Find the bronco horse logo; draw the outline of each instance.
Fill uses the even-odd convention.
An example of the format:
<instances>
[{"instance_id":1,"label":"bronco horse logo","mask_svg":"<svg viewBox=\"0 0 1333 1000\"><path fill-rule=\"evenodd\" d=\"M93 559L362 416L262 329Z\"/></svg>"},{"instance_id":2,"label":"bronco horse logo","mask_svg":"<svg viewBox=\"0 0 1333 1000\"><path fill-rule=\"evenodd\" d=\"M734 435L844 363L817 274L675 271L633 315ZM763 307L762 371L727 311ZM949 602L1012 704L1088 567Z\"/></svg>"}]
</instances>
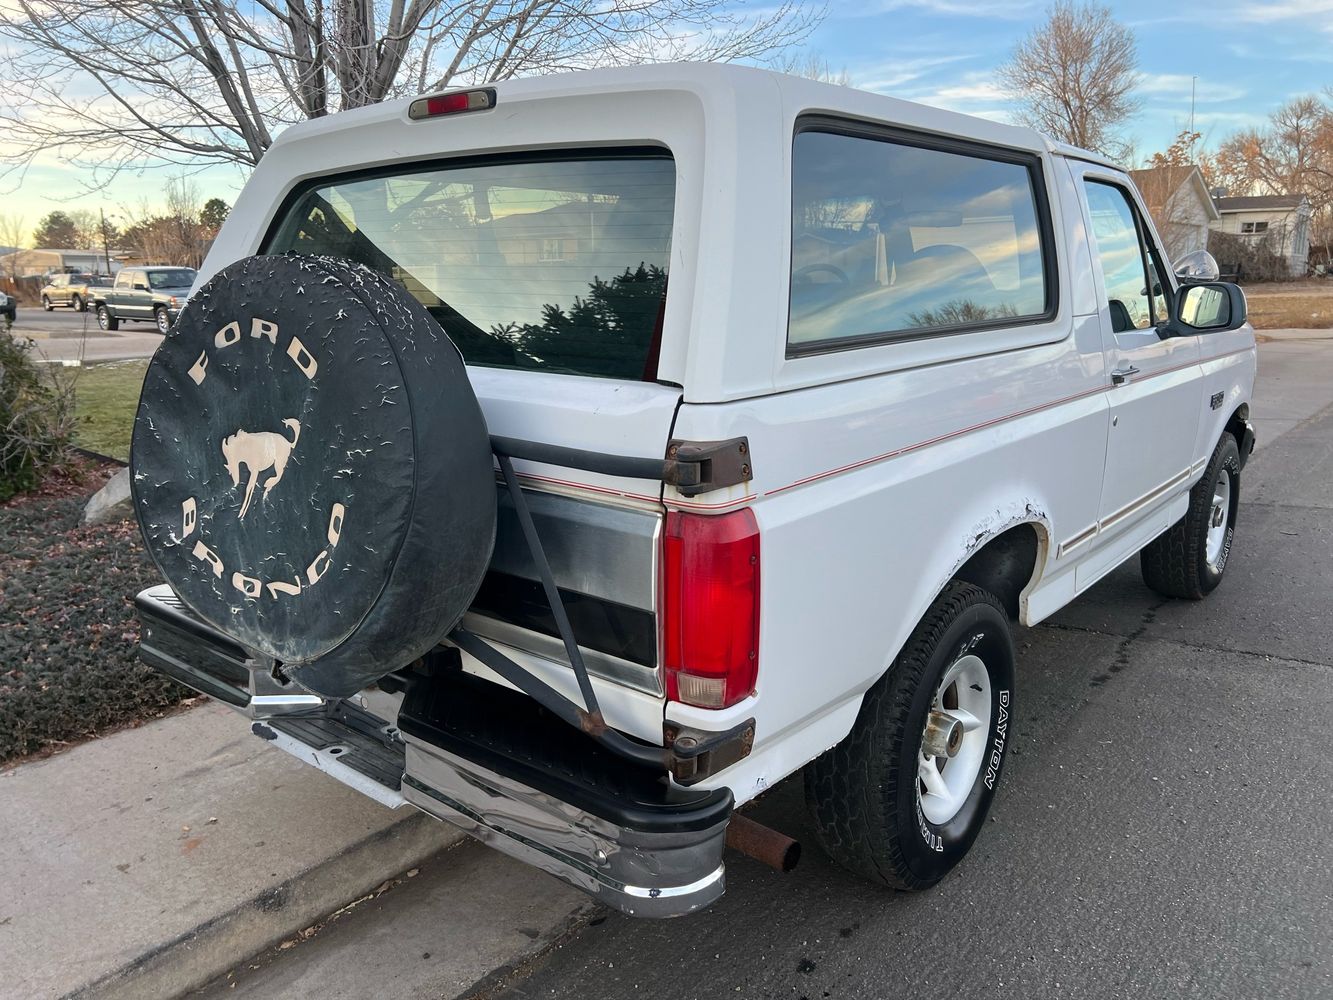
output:
<instances>
[{"instance_id":1,"label":"bronco horse logo","mask_svg":"<svg viewBox=\"0 0 1333 1000\"><path fill-rule=\"evenodd\" d=\"M224 439L221 448L234 488L241 485L241 465L246 467L248 476L240 518L244 518L250 505L255 488L261 475L272 468L274 475L265 482L263 495L265 499L282 478L288 461L300 435L301 425L295 418L282 420L283 425L291 430L291 438L280 432L251 432L240 430Z\"/></svg>"}]
</instances>

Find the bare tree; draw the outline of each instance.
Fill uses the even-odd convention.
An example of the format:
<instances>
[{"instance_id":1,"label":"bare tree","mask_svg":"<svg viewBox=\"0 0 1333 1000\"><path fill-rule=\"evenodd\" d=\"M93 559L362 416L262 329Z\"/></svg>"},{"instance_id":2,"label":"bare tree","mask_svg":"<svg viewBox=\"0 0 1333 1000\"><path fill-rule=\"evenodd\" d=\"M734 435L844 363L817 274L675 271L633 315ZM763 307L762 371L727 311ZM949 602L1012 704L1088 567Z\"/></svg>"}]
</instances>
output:
<instances>
[{"instance_id":1,"label":"bare tree","mask_svg":"<svg viewBox=\"0 0 1333 1000\"><path fill-rule=\"evenodd\" d=\"M279 130L291 123L396 97L544 72L649 61L765 59L807 36L824 11L790 0L748 14L728 0L174 0L16 0L0 7L0 76L8 82L0 122L11 150L10 169L21 169L42 152L57 151L78 164L108 171L147 163L258 162Z\"/></svg>"},{"instance_id":2,"label":"bare tree","mask_svg":"<svg viewBox=\"0 0 1333 1000\"><path fill-rule=\"evenodd\" d=\"M1305 96L1292 101L1273 112L1266 128L1244 130L1229 137L1203 165L1211 186L1225 188L1231 194L1305 194L1311 205L1311 244L1327 262L1333 254L1333 108L1317 97Z\"/></svg>"},{"instance_id":3,"label":"bare tree","mask_svg":"<svg viewBox=\"0 0 1333 1000\"><path fill-rule=\"evenodd\" d=\"M12 214L0 214L0 246L14 248L22 248L26 246L28 234L27 224L23 216Z\"/></svg>"},{"instance_id":4,"label":"bare tree","mask_svg":"<svg viewBox=\"0 0 1333 1000\"><path fill-rule=\"evenodd\" d=\"M1191 186L1194 182L1194 149L1202 134L1188 129L1180 132L1167 150L1152 154L1142 170L1133 171L1133 178L1161 237L1168 259L1174 260L1188 252L1207 248L1207 214L1198 197L1192 197Z\"/></svg>"},{"instance_id":5,"label":"bare tree","mask_svg":"<svg viewBox=\"0 0 1333 1000\"><path fill-rule=\"evenodd\" d=\"M28 231L25 219L20 215L0 214L0 248L5 248L4 253L8 254L11 249L22 249L26 246ZM0 257L0 278L8 279L12 282L18 275L17 259L11 257L7 258Z\"/></svg>"},{"instance_id":6,"label":"bare tree","mask_svg":"<svg viewBox=\"0 0 1333 1000\"><path fill-rule=\"evenodd\" d=\"M773 62L773 68L785 73L820 82L832 83L843 86L852 86L851 78L845 67L835 71L826 58L815 52L801 51L784 54Z\"/></svg>"},{"instance_id":7,"label":"bare tree","mask_svg":"<svg viewBox=\"0 0 1333 1000\"><path fill-rule=\"evenodd\" d=\"M999 69L999 82L1021 106L1020 120L1057 140L1114 157L1123 157L1129 149L1119 131L1140 107L1134 93L1138 81L1136 42L1132 31L1115 20L1110 8L1091 4L1078 4L1061 1L1048 10L1047 20L1016 47L1009 63Z\"/></svg>"},{"instance_id":8,"label":"bare tree","mask_svg":"<svg viewBox=\"0 0 1333 1000\"><path fill-rule=\"evenodd\" d=\"M136 209L128 212L129 224L120 235L121 245L146 263L180 265L197 267L201 264L207 240L213 235L201 220L200 194L197 185L185 174L168 180L164 194L164 208L159 208L144 200Z\"/></svg>"}]
</instances>

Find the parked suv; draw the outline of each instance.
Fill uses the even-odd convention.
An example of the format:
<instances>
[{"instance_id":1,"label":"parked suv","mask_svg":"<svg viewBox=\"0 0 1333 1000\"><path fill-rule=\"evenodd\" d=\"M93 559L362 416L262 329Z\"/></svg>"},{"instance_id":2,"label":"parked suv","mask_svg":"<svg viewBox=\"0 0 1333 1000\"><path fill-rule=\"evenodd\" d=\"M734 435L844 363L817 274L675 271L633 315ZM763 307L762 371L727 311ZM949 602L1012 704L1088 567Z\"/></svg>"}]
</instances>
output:
<instances>
[{"instance_id":1,"label":"parked suv","mask_svg":"<svg viewBox=\"0 0 1333 1000\"><path fill-rule=\"evenodd\" d=\"M53 274L40 292L42 306L47 311L51 311L57 306L69 306L77 312L84 312L92 302L98 290L109 287L113 280L107 275L81 273Z\"/></svg>"},{"instance_id":2,"label":"parked suv","mask_svg":"<svg viewBox=\"0 0 1333 1000\"><path fill-rule=\"evenodd\" d=\"M0 290L0 317L5 317L10 325L14 324L17 320L17 301L15 297Z\"/></svg>"},{"instance_id":3,"label":"parked suv","mask_svg":"<svg viewBox=\"0 0 1333 1000\"><path fill-rule=\"evenodd\" d=\"M122 268L111 287L99 290L94 300L98 324L101 329L111 331L117 330L121 321L153 322L160 333L167 334L196 278L196 270L186 267Z\"/></svg>"},{"instance_id":4,"label":"parked suv","mask_svg":"<svg viewBox=\"0 0 1333 1000\"><path fill-rule=\"evenodd\" d=\"M133 436L135 504L148 549L168 582L138 596L144 661L248 714L255 734L393 808L409 803L636 916L689 914L722 894L724 842L780 866L793 860L789 841L734 811L801 769L819 844L846 868L889 887L923 890L947 875L980 835L1016 732L1015 630L1041 622L1135 555L1150 591L1199 600L1221 583L1234 539L1257 355L1243 294L1194 261L1187 281L1173 274L1139 192L1116 164L1027 130L835 86L735 66L648 66L515 81L379 105L286 129L257 167L203 265L202 282L148 369Z\"/></svg>"}]
</instances>

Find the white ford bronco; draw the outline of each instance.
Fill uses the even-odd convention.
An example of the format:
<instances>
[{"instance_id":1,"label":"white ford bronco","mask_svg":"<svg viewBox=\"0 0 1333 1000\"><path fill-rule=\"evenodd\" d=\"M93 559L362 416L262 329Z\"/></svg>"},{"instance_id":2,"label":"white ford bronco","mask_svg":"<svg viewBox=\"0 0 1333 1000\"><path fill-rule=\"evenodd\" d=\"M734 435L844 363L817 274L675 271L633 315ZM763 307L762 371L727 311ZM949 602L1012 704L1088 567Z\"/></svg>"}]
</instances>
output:
<instances>
[{"instance_id":1,"label":"white ford bronco","mask_svg":"<svg viewBox=\"0 0 1333 1000\"><path fill-rule=\"evenodd\" d=\"M1219 585L1232 547L1241 471L1255 442L1248 415L1257 355L1243 295L1197 255L1172 271L1135 187L1115 164L1020 128L743 67L669 65L520 80L384 104L293 126L270 149L241 195L145 380L131 452L136 516L165 584L138 596L145 661L248 715L254 733L394 809L411 804L636 916L685 915L724 892L724 843L780 866L793 863L795 845L735 810L800 769L822 848L847 868L897 889L929 888L958 863L979 833L1003 772L1017 697L1012 629L1039 623L1135 554L1149 589L1197 600Z\"/></svg>"}]
</instances>

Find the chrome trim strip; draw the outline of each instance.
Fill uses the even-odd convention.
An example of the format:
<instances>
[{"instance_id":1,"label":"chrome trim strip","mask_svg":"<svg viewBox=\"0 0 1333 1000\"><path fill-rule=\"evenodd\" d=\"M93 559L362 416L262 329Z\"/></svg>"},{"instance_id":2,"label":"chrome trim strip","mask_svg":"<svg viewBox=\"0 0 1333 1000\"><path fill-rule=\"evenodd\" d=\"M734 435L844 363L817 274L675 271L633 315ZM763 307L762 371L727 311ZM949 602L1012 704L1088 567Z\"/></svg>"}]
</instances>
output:
<instances>
[{"instance_id":1,"label":"chrome trim strip","mask_svg":"<svg viewBox=\"0 0 1333 1000\"><path fill-rule=\"evenodd\" d=\"M661 515L538 490L523 491L557 585L567 590L648 611L655 611L656 539ZM540 579L517 519L511 496L502 488L498 497L496 542L489 568L528 580Z\"/></svg>"},{"instance_id":2,"label":"chrome trim strip","mask_svg":"<svg viewBox=\"0 0 1333 1000\"><path fill-rule=\"evenodd\" d=\"M1196 463L1188 469L1180 473L1161 485L1152 489L1097 523L1061 543L1057 550L1057 557L1061 557L1113 526L1124 518L1148 505L1175 487L1186 482L1195 475L1202 465L1206 465L1206 461L1202 463Z\"/></svg>"},{"instance_id":3,"label":"chrome trim strip","mask_svg":"<svg viewBox=\"0 0 1333 1000\"><path fill-rule=\"evenodd\" d=\"M1099 525L1095 522L1088 528L1060 544L1057 550L1057 558L1062 557L1075 548L1090 540L1098 533Z\"/></svg>"},{"instance_id":4,"label":"chrome trim strip","mask_svg":"<svg viewBox=\"0 0 1333 1000\"><path fill-rule=\"evenodd\" d=\"M1136 512L1179 484L1187 481L1190 475L1189 470L1185 470L1163 484L1149 491L1140 497L1121 508L1100 522L1100 530L1105 530L1130 514Z\"/></svg>"},{"instance_id":5,"label":"chrome trim strip","mask_svg":"<svg viewBox=\"0 0 1333 1000\"><path fill-rule=\"evenodd\" d=\"M325 699L315 694L251 694L248 705L248 714L255 720L285 716L319 713L325 706Z\"/></svg>"},{"instance_id":6,"label":"chrome trim strip","mask_svg":"<svg viewBox=\"0 0 1333 1000\"><path fill-rule=\"evenodd\" d=\"M462 619L462 627L477 635L520 652L526 652L563 667L570 669L562 638L533 631L470 611ZM632 662L603 652L579 645L590 674L657 697L665 695L660 669Z\"/></svg>"}]
</instances>

